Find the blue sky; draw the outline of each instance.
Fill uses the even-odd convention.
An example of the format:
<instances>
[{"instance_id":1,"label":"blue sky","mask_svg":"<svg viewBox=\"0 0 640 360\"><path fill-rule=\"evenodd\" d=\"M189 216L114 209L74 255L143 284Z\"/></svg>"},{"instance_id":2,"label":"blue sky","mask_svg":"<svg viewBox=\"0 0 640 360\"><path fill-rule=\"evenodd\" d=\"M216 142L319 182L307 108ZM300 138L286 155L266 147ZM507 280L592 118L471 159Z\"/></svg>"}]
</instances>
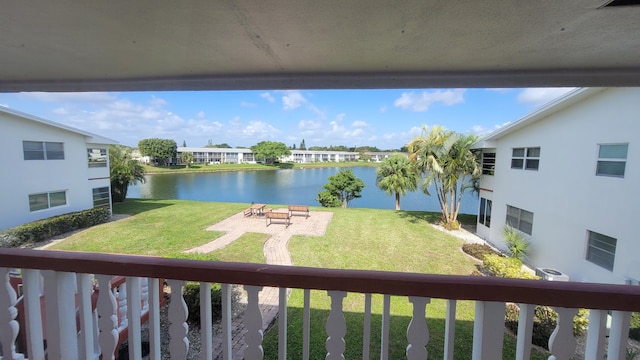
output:
<instances>
[{"instance_id":1,"label":"blue sky","mask_svg":"<svg viewBox=\"0 0 640 360\"><path fill-rule=\"evenodd\" d=\"M572 89L570 88L530 88L526 89L453 89L333 90L215 91L181 92L97 92L75 93L14 93L0 94L0 105L84 130L119 141L123 145L136 146L140 139L156 137L175 140L180 147L184 141L191 147L205 146L210 139L214 144L227 143L232 146L249 147L263 140L278 141L298 146L303 138L307 147L314 146L345 145L349 147L369 145L384 149L399 148L421 133L421 127L437 125L463 133L484 134L521 117Z\"/></svg>"}]
</instances>

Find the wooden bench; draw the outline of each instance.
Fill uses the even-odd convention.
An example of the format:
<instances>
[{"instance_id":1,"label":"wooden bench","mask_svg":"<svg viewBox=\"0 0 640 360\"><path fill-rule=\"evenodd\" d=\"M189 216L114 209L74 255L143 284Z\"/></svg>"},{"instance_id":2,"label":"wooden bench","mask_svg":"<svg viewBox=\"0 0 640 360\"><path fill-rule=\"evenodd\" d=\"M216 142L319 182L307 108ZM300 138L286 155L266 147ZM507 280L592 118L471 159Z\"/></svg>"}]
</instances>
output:
<instances>
[{"instance_id":1,"label":"wooden bench","mask_svg":"<svg viewBox=\"0 0 640 360\"><path fill-rule=\"evenodd\" d=\"M252 216L253 214L253 209L249 208L248 208L244 210L243 211L245 217Z\"/></svg>"},{"instance_id":2,"label":"wooden bench","mask_svg":"<svg viewBox=\"0 0 640 360\"><path fill-rule=\"evenodd\" d=\"M305 205L288 205L288 212L290 216L296 215L305 216L305 218L308 218L309 214L309 207Z\"/></svg>"},{"instance_id":3,"label":"wooden bench","mask_svg":"<svg viewBox=\"0 0 640 360\"><path fill-rule=\"evenodd\" d=\"M281 212L270 211L265 213L266 222L266 226L268 226L275 221L275 222L279 222L285 224L287 228L290 224L290 217L289 213Z\"/></svg>"}]
</instances>

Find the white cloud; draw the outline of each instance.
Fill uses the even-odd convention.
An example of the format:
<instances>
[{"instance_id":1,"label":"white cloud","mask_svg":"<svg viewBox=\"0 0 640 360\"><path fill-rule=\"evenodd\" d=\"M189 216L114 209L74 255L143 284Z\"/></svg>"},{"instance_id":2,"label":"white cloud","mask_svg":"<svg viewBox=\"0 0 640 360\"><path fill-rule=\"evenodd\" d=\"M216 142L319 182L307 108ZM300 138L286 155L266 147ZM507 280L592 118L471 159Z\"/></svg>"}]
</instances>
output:
<instances>
[{"instance_id":1,"label":"white cloud","mask_svg":"<svg viewBox=\"0 0 640 360\"><path fill-rule=\"evenodd\" d=\"M268 92L266 92L261 94L260 93L260 97L267 100L267 101L272 103L275 102L275 98Z\"/></svg>"},{"instance_id":2,"label":"white cloud","mask_svg":"<svg viewBox=\"0 0 640 360\"><path fill-rule=\"evenodd\" d=\"M301 120L298 124L298 128L302 130L317 130L322 128L322 123L317 121L307 120Z\"/></svg>"},{"instance_id":3,"label":"white cloud","mask_svg":"<svg viewBox=\"0 0 640 360\"><path fill-rule=\"evenodd\" d=\"M366 127L370 125L364 121L358 120L359 121L355 121L352 123L352 127Z\"/></svg>"},{"instance_id":4,"label":"white cloud","mask_svg":"<svg viewBox=\"0 0 640 360\"><path fill-rule=\"evenodd\" d=\"M412 92L402 94L401 97L395 100L394 105L403 109L418 112L422 112L427 111L430 106L435 103L440 103L449 106L464 102L464 97L465 89L454 89L452 90L437 90L429 92L425 91L419 94Z\"/></svg>"},{"instance_id":5,"label":"white cloud","mask_svg":"<svg viewBox=\"0 0 640 360\"><path fill-rule=\"evenodd\" d=\"M298 91L285 91L286 95L282 96L283 108L286 110L291 110L299 107L307 101L302 94Z\"/></svg>"},{"instance_id":6,"label":"white cloud","mask_svg":"<svg viewBox=\"0 0 640 360\"><path fill-rule=\"evenodd\" d=\"M243 101L240 103L241 107L251 108L256 107L256 104L249 102Z\"/></svg>"},{"instance_id":7,"label":"white cloud","mask_svg":"<svg viewBox=\"0 0 640 360\"><path fill-rule=\"evenodd\" d=\"M565 94L570 91L576 88L529 88L524 90L518 95L517 100L518 102L531 105L535 107L541 106Z\"/></svg>"},{"instance_id":8,"label":"white cloud","mask_svg":"<svg viewBox=\"0 0 640 360\"><path fill-rule=\"evenodd\" d=\"M35 100L49 102L71 102L88 103L86 102L94 103L98 102L100 103L113 101L117 98L116 94L104 92L88 92L70 93L60 92L56 93L40 92L24 92L19 94L19 97Z\"/></svg>"},{"instance_id":9,"label":"white cloud","mask_svg":"<svg viewBox=\"0 0 640 360\"><path fill-rule=\"evenodd\" d=\"M381 113L385 113L387 110L387 106L383 106L382 107L381 106L379 110Z\"/></svg>"},{"instance_id":10,"label":"white cloud","mask_svg":"<svg viewBox=\"0 0 640 360\"><path fill-rule=\"evenodd\" d=\"M205 112L203 111L199 111L196 115L196 117L201 118L205 118L206 116Z\"/></svg>"},{"instance_id":11,"label":"white cloud","mask_svg":"<svg viewBox=\"0 0 640 360\"><path fill-rule=\"evenodd\" d=\"M63 107L59 107L61 108L57 108L52 111L54 114L63 115L68 115L69 113L69 111Z\"/></svg>"}]
</instances>

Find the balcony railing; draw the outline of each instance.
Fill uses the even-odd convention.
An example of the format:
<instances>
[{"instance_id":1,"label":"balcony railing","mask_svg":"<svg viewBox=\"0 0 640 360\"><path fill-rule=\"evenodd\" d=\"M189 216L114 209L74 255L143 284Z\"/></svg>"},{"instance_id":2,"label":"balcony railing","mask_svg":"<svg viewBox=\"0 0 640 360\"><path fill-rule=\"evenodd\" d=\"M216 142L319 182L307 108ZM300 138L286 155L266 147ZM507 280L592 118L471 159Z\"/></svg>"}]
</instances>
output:
<instances>
[{"instance_id":1,"label":"balcony railing","mask_svg":"<svg viewBox=\"0 0 640 360\"><path fill-rule=\"evenodd\" d=\"M207 298L209 283L222 283L222 353L225 360L232 360L231 315L231 284L242 284L248 293L248 303L244 315L246 348L243 355L248 359L262 359L263 320L258 301L258 293L265 287L279 287L279 322L286 325L287 289L326 290L332 302L326 325L327 336L326 349L327 359L344 359L346 327L342 302L348 292L365 294L363 354L368 359L371 321L371 294L384 294L382 317L382 335L379 346L382 360L388 358L389 340L390 296L407 296L413 307L413 315L406 332L406 359L426 359L429 336L425 313L431 298L446 299L447 304L443 354L445 359L453 359L457 300L475 300L472 359L501 359L504 329L505 302L520 304L516 359L530 359L534 305L553 306L558 313L558 324L549 342L552 359L568 359L574 354L573 319L579 308L590 309L590 320L585 351L587 360L602 360L606 354L608 360L624 359L631 311L640 311L640 287L635 286L543 281L371 271L343 270L237 263L208 262L122 255L13 249L0 249L0 274L3 284L0 288L0 342L4 359L23 359L24 355L16 351L15 341L18 336L26 336L28 359L67 359L113 358L119 334L119 316L123 318L121 303L125 297L130 359L141 359L140 320L143 313L148 312L150 352L149 359L160 359L160 288L158 279L165 279L171 290L168 314L170 339L169 352L172 359L187 359L187 309L182 297L184 281L201 281L202 349L200 359L212 359L211 305ZM95 309L90 302L95 287L111 289L114 275L126 276L126 292L119 292L123 298L118 301L113 291L100 291ZM17 296L10 282L9 271L20 268L23 282L24 314L17 314ZM309 291L305 291L302 359L309 359ZM278 326L278 358L286 359L287 326ZM41 275L44 275L45 316L40 316ZM612 315L608 344L605 348L606 331L605 326L608 310ZM20 329L15 319L23 316L25 327Z\"/></svg>"}]
</instances>

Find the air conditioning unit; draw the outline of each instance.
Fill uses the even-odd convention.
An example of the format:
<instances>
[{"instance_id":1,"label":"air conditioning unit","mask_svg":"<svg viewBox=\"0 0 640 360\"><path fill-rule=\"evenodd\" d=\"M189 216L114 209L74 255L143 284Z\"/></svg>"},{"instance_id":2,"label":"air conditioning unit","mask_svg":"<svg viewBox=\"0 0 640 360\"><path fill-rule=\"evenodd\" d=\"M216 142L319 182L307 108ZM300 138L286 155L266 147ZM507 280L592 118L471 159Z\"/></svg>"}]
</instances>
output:
<instances>
[{"instance_id":1,"label":"air conditioning unit","mask_svg":"<svg viewBox=\"0 0 640 360\"><path fill-rule=\"evenodd\" d=\"M548 268L536 268L535 271L537 276L541 277L542 280L553 281L569 281L569 276L557 270Z\"/></svg>"}]
</instances>

